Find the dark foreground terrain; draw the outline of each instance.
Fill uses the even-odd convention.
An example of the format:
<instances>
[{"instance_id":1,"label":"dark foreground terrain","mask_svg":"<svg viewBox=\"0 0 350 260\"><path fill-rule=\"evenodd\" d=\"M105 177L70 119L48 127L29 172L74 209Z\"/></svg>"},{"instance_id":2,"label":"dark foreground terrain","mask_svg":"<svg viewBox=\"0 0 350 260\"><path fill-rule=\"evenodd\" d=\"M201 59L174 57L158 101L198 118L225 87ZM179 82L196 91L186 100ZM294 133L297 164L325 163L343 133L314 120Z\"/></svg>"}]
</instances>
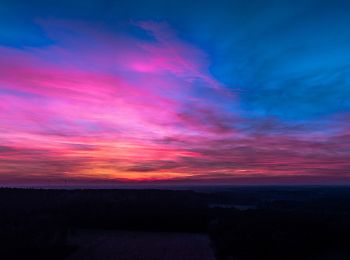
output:
<instances>
[{"instance_id":1,"label":"dark foreground terrain","mask_svg":"<svg viewBox=\"0 0 350 260\"><path fill-rule=\"evenodd\" d=\"M61 190L29 189L0 189L0 259L184 259L213 259L214 255L218 259L350 259L350 188L344 187L236 187L232 188L217 188L194 190Z\"/></svg>"}]
</instances>

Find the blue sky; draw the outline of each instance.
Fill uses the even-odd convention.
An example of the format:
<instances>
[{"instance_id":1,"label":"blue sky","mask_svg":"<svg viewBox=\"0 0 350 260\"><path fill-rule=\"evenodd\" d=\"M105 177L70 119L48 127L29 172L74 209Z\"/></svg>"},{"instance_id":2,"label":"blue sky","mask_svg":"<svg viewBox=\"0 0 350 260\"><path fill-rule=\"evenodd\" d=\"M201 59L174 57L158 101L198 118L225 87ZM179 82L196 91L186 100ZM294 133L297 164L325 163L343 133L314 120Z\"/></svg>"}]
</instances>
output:
<instances>
[{"instance_id":1,"label":"blue sky","mask_svg":"<svg viewBox=\"0 0 350 260\"><path fill-rule=\"evenodd\" d=\"M288 154L292 149L289 144L315 139L314 143L304 144L301 154L291 156L300 167L303 175L316 172L327 172L327 178L340 171L343 178L348 165L343 165L350 156L347 133L350 128L348 123L350 108L350 15L350 1L322 1L318 0L292 1L253 0L185 1L103 1L99 0L75 1L24 1L15 0L0 2L0 53L6 59L11 59L11 66L18 67L22 60L41 60L38 64L64 64L68 62L86 73L98 71L105 74L118 73L124 75L113 75L127 78L128 84L141 84L146 79L159 84L159 79L144 74L154 70L163 71L164 68L137 65L141 73L130 72L119 63L114 67L102 47L118 53L118 41L130 43L135 48L135 52L123 44L120 49L132 57L139 55L154 55L154 66L160 66L156 47L166 55L172 55L171 46L178 48L177 56L161 63L175 75L165 74L161 76L172 82L172 88L158 89L156 94L173 100L172 105L182 102L177 112L182 121L173 124L177 126L187 123L210 132L201 133L206 143L214 142L211 131L218 131L216 138L233 142L245 140L243 146L258 152L262 147L255 147L252 140L258 136L266 139L276 137L265 147L269 153L278 147ZM227 172L237 168L229 166L223 172L216 169L219 164L228 165L228 161L242 165L247 151L232 153L232 158L226 159L193 144L188 144L187 150L203 155L207 152L217 159L204 170L215 179L232 178ZM15 87L23 81L5 78L8 68L5 61L1 68L4 79L0 84L0 95L9 99L21 97L27 102L33 99L33 90ZM175 169L193 174L189 179L195 180L197 175L185 159L177 157L156 162L144 159L144 165L160 166L178 164ZM337 161L336 168L333 163L323 165L319 168L305 167L306 162L299 161L306 153L313 165L314 158L323 155L316 160ZM288 159L275 157L276 176L283 176ZM97 122L77 118L75 122L84 122L83 127L87 132L93 129L100 129ZM94 52L101 56L106 55L100 62L89 63L92 58L75 46L75 42L90 54ZM18 123L2 116L3 133ZM256 164L242 167L252 172L271 159L264 158ZM57 50L76 53L74 58L63 59ZM236 132L237 136L219 136L220 131ZM178 90L176 86L191 82L186 91ZM53 101L48 99L40 92L39 99L51 105ZM147 45L148 54L138 49L141 43ZM329 152L342 154L339 158L327 157ZM167 140L181 138L175 134L163 137ZM185 62L190 67L188 72L183 71ZM32 120L30 129L39 127ZM115 42L115 47L108 45L106 41ZM315 147L313 152L308 151L307 146ZM77 143L79 147L90 143ZM265 168L259 176L269 170ZM196 161L193 165L203 166ZM292 139L287 141L280 136ZM234 145L231 150L239 149ZM139 168L133 164L130 168ZM198 179L207 179L201 175ZM296 172L296 165L291 172ZM57 126L56 132L62 129Z\"/></svg>"}]
</instances>

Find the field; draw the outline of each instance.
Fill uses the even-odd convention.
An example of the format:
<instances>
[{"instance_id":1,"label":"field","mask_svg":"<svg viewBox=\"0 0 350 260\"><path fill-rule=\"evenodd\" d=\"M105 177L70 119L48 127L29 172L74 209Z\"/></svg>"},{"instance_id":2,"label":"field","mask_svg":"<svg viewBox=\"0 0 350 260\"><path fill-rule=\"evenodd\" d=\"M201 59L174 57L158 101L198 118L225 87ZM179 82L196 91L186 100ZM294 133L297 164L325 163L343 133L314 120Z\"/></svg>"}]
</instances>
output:
<instances>
[{"instance_id":1,"label":"field","mask_svg":"<svg viewBox=\"0 0 350 260\"><path fill-rule=\"evenodd\" d=\"M107 260L118 259L122 260L145 259L145 255L150 260L161 260L165 259L174 260L180 259L189 260L211 260L215 259L211 248L208 236L204 234L178 233L160 232L141 232L119 231L91 230L79 230L69 239L69 243L78 247L79 249L66 259L69 260L83 260L87 259L96 260L102 259Z\"/></svg>"}]
</instances>

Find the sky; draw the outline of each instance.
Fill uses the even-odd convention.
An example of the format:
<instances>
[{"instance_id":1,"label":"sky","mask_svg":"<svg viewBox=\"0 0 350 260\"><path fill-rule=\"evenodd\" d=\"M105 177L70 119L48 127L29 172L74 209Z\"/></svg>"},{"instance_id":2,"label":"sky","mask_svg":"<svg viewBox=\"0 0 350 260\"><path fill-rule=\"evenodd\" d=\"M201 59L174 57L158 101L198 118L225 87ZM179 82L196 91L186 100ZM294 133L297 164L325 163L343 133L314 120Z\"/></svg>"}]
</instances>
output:
<instances>
[{"instance_id":1,"label":"sky","mask_svg":"<svg viewBox=\"0 0 350 260\"><path fill-rule=\"evenodd\" d=\"M248 184L257 185L280 184L350 184L350 2L313 0L295 1L271 0L163 1L49 0L3 0L0 4L0 185L89 185L166 184L187 185Z\"/></svg>"}]
</instances>

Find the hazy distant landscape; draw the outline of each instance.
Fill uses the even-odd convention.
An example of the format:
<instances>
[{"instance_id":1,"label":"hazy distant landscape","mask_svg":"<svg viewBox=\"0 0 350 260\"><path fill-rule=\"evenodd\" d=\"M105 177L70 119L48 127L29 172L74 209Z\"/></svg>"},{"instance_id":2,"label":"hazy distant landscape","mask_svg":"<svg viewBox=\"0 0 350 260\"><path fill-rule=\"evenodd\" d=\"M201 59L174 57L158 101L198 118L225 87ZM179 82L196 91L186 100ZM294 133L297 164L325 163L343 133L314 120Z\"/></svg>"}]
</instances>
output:
<instances>
[{"instance_id":1,"label":"hazy distant landscape","mask_svg":"<svg viewBox=\"0 0 350 260\"><path fill-rule=\"evenodd\" d=\"M346 259L350 258L349 242L350 222L350 189L346 187L232 187L192 190L88 190L0 189L0 221L1 259L100 259L142 259L178 259L249 259Z\"/></svg>"}]
</instances>

